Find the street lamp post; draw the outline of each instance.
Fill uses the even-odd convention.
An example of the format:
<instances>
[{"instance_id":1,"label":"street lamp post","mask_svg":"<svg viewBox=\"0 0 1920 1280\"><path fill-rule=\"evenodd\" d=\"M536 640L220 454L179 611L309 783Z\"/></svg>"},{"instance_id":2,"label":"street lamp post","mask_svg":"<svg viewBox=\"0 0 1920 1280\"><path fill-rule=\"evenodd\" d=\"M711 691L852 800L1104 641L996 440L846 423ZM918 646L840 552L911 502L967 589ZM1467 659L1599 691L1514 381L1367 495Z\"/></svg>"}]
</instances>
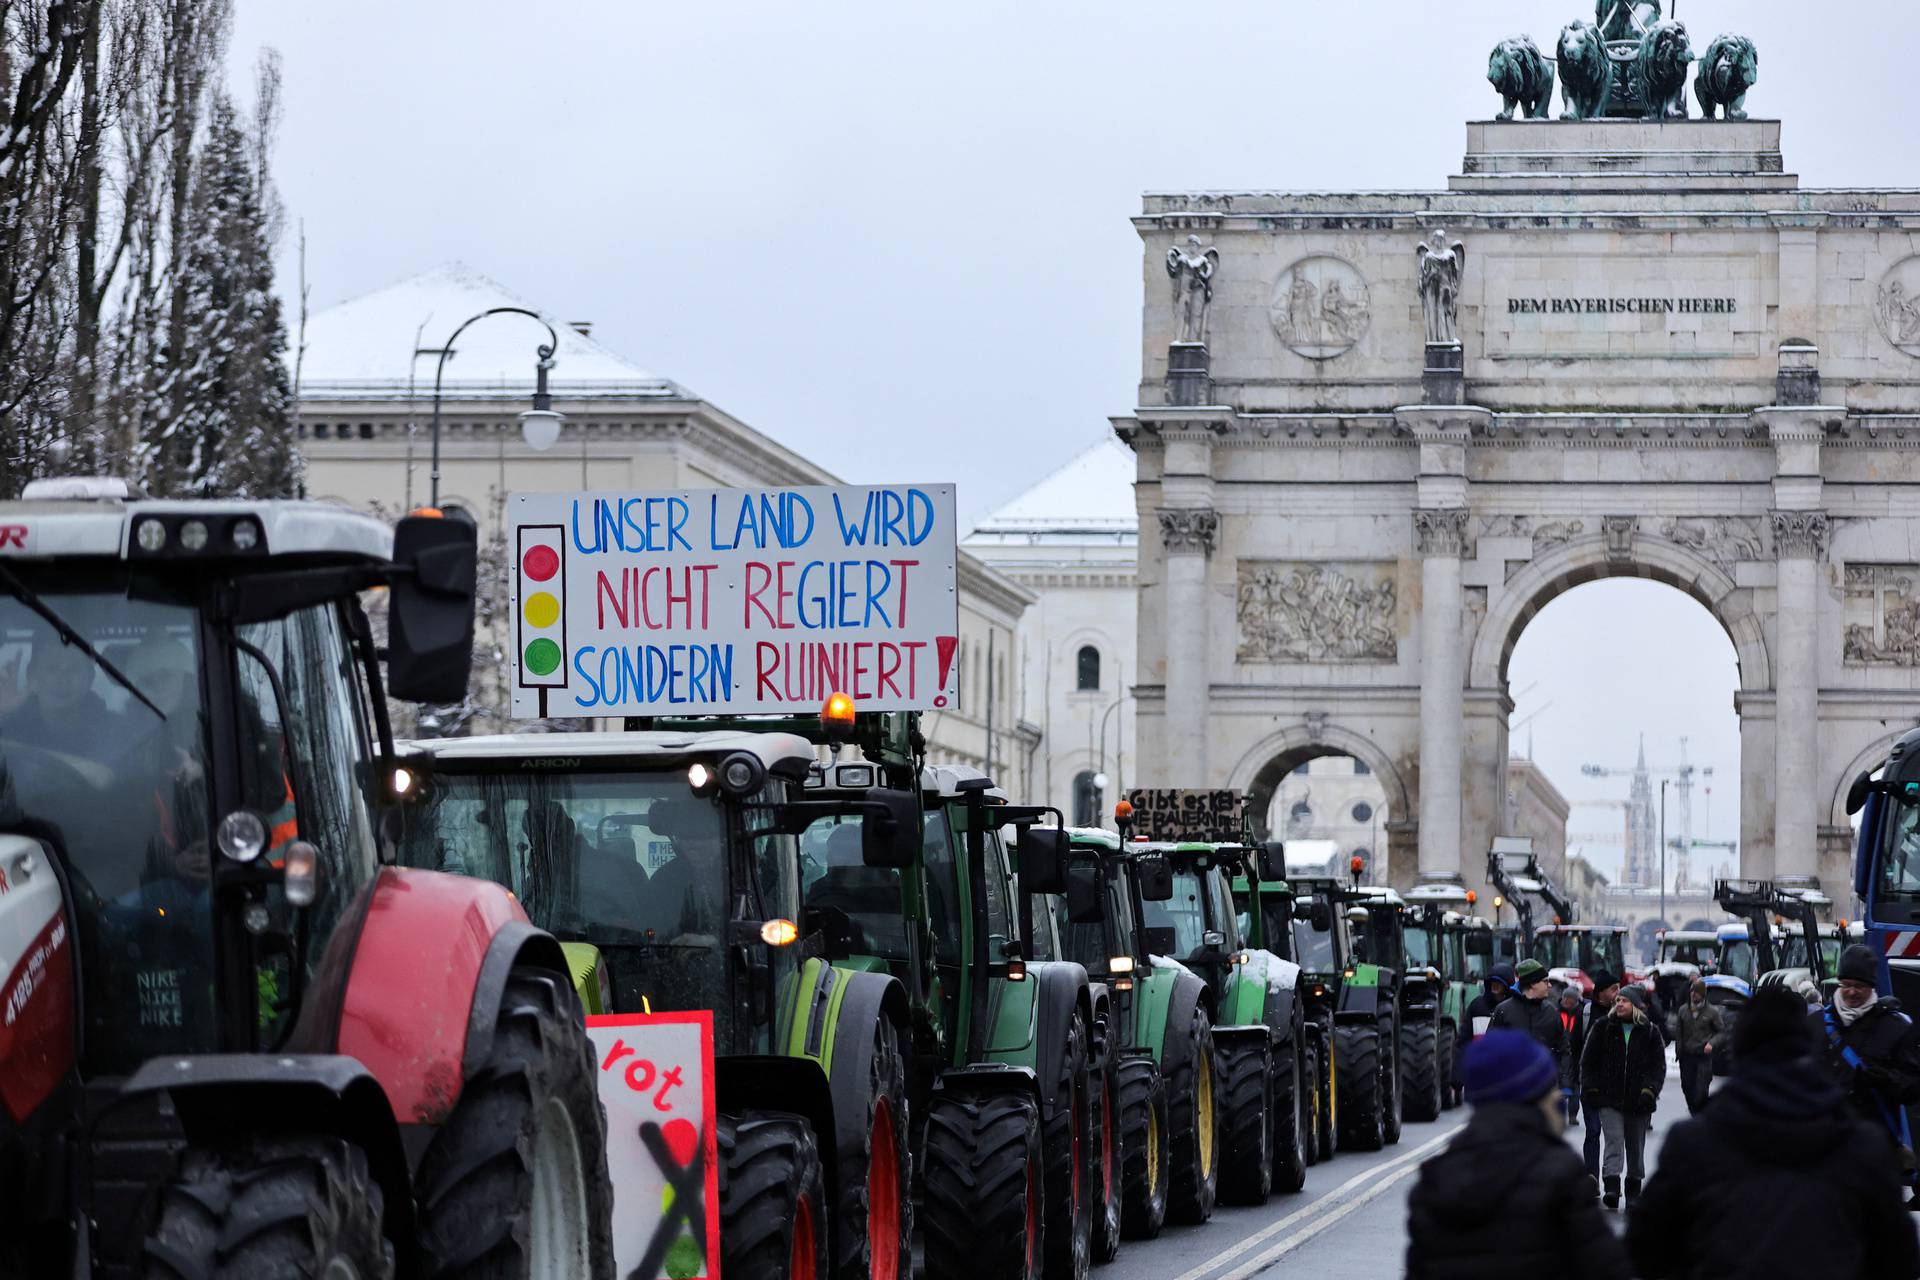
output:
<instances>
[{"instance_id":1,"label":"street lamp post","mask_svg":"<svg viewBox=\"0 0 1920 1280\"><path fill-rule=\"evenodd\" d=\"M440 348L436 371L431 428L430 506L439 506L441 470L441 411L444 368L458 338L465 329L480 320L503 314L523 315L536 320L547 330L549 343L536 347L536 384L532 409L519 415L523 436L529 446L537 450L549 449L557 441L563 417L553 410L548 385L548 376L558 344L557 335L550 323L533 311L518 307L495 307L477 314L462 322Z\"/></svg>"},{"instance_id":2,"label":"street lamp post","mask_svg":"<svg viewBox=\"0 0 1920 1280\"><path fill-rule=\"evenodd\" d=\"M1112 716L1132 694L1122 692L1106 710L1101 718L1099 736L1099 751L1097 768L1104 773L1106 766L1106 744L1108 723ZM1116 767L1115 774L1123 773L1123 769ZM1123 765L1123 759L1117 762Z\"/></svg>"},{"instance_id":3,"label":"street lamp post","mask_svg":"<svg viewBox=\"0 0 1920 1280\"><path fill-rule=\"evenodd\" d=\"M1660 916L1662 928L1667 927L1666 908L1666 799L1668 780L1663 779L1661 783L1660 822L1660 861L1659 865L1660 885Z\"/></svg>"}]
</instances>

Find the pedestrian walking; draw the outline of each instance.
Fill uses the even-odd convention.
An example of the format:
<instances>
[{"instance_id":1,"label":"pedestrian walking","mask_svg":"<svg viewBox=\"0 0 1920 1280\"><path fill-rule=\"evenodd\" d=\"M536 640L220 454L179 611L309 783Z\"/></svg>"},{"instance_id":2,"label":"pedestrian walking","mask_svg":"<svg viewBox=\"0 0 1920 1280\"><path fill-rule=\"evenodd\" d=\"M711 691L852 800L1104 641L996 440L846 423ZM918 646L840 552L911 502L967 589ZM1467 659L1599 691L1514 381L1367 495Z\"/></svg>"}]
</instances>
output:
<instances>
[{"instance_id":1,"label":"pedestrian walking","mask_svg":"<svg viewBox=\"0 0 1920 1280\"><path fill-rule=\"evenodd\" d=\"M1468 1043L1490 1029L1492 1017L1500 1006L1510 998L1514 983L1514 971L1512 966L1502 962L1492 966L1483 982L1483 991L1469 1002L1466 1013Z\"/></svg>"},{"instance_id":2,"label":"pedestrian walking","mask_svg":"<svg viewBox=\"0 0 1920 1280\"><path fill-rule=\"evenodd\" d=\"M1761 987L1731 1032L1732 1073L1699 1116L1677 1123L1662 1142L1659 1162L1629 1220L1627 1238L1636 1273L1645 1280L1703 1280L1707 1277L1818 1276L1825 1280L1909 1280L1920 1273L1920 1252L1891 1167L1892 1147L1880 1125L1859 1119L1820 1059L1800 997L1783 987Z\"/></svg>"},{"instance_id":3,"label":"pedestrian walking","mask_svg":"<svg viewBox=\"0 0 1920 1280\"><path fill-rule=\"evenodd\" d=\"M1711 1083L1713 1062L1712 1055L1726 1034L1726 1020L1720 1010L1707 999L1705 981L1697 975L1691 982L1687 1000L1675 1014L1677 1056L1683 1091L1690 1115L1697 1114L1706 1101Z\"/></svg>"},{"instance_id":4,"label":"pedestrian walking","mask_svg":"<svg viewBox=\"0 0 1920 1280\"><path fill-rule=\"evenodd\" d=\"M1472 1116L1443 1152L1425 1161L1410 1197L1406 1273L1410 1280L1478 1280L1504 1276L1578 1280L1621 1280L1630 1274L1625 1251L1595 1206L1579 1159L1562 1140L1558 1069L1551 1055L1528 1034L1495 1029L1480 1037L1463 1055L1462 1072Z\"/></svg>"},{"instance_id":5,"label":"pedestrian walking","mask_svg":"<svg viewBox=\"0 0 1920 1280\"><path fill-rule=\"evenodd\" d=\"M1556 1003L1551 998L1551 986L1546 967L1537 960L1527 959L1515 967L1515 995L1495 1010L1491 1028L1523 1031L1529 1034L1554 1056L1557 1074L1564 1074L1567 1043Z\"/></svg>"},{"instance_id":6,"label":"pedestrian walking","mask_svg":"<svg viewBox=\"0 0 1920 1280\"><path fill-rule=\"evenodd\" d=\"M1603 967L1595 970L1590 976L1595 986L1584 1010L1586 1035L1590 1037L1592 1029L1610 1015L1614 999L1620 988L1619 977ZM1595 1197L1601 1193L1601 1126L1589 1110L1584 1128L1583 1157ZM1579 1077L1580 1066L1575 1064L1576 1089L1580 1088ZM1583 1059L1586 1037L1582 1038L1581 1053Z\"/></svg>"},{"instance_id":7,"label":"pedestrian walking","mask_svg":"<svg viewBox=\"0 0 1920 1280\"><path fill-rule=\"evenodd\" d=\"M1878 994L1879 958L1871 948L1855 942L1843 951L1838 968L1838 983L1829 1004L1810 1015L1817 1043L1822 1047L1829 1078L1845 1092L1854 1111L1861 1119L1882 1126L1894 1143L1904 1181L1914 1181L1914 1143L1908 1127L1906 1107L1920 1102L1920 1032L1895 998Z\"/></svg>"},{"instance_id":8,"label":"pedestrian walking","mask_svg":"<svg viewBox=\"0 0 1920 1280\"><path fill-rule=\"evenodd\" d=\"M1560 991L1559 1012L1567 1049L1562 1059L1561 1087L1568 1125L1580 1124L1580 1110L1578 1086L1578 1067L1588 1028L1586 1001L1579 987L1569 981Z\"/></svg>"},{"instance_id":9,"label":"pedestrian walking","mask_svg":"<svg viewBox=\"0 0 1920 1280\"><path fill-rule=\"evenodd\" d=\"M1589 1030L1580 1072L1584 1102L1590 1121L1597 1120L1605 1141L1602 1152L1603 1203L1609 1210L1618 1206L1623 1193L1622 1174L1624 1165L1624 1196L1630 1204L1639 1194L1644 1178L1644 1143L1666 1074L1664 1042L1644 1012L1644 994L1637 988L1625 988L1616 996L1610 1015Z\"/></svg>"}]
</instances>

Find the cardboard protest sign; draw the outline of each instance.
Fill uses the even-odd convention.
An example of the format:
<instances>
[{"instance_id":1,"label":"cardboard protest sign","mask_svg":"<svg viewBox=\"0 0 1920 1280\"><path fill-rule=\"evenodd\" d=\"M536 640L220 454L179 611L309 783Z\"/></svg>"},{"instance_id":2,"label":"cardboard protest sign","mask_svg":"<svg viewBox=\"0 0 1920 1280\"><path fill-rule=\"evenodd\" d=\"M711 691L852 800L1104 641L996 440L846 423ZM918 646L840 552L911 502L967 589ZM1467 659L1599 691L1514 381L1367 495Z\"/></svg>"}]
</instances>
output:
<instances>
[{"instance_id":1,"label":"cardboard protest sign","mask_svg":"<svg viewBox=\"0 0 1920 1280\"><path fill-rule=\"evenodd\" d=\"M585 1021L597 1062L599 1095L607 1114L607 1164L612 1183L615 1274L622 1280L717 1280L720 1272L719 1200L711 1012L700 1011L651 1014L590 1015Z\"/></svg>"},{"instance_id":2,"label":"cardboard protest sign","mask_svg":"<svg viewBox=\"0 0 1920 1280\"><path fill-rule=\"evenodd\" d=\"M1191 841L1233 843L1243 840L1242 815L1245 800L1241 791L1229 789L1183 789L1158 788L1130 790L1127 797L1134 810L1134 835L1140 839L1154 841Z\"/></svg>"},{"instance_id":3,"label":"cardboard protest sign","mask_svg":"<svg viewBox=\"0 0 1920 1280\"><path fill-rule=\"evenodd\" d=\"M954 487L948 484L590 493L519 493L508 504L514 712L516 717L726 714L813 712L834 692L845 692L861 710L924 710L948 707L956 697L957 605Z\"/></svg>"}]
</instances>

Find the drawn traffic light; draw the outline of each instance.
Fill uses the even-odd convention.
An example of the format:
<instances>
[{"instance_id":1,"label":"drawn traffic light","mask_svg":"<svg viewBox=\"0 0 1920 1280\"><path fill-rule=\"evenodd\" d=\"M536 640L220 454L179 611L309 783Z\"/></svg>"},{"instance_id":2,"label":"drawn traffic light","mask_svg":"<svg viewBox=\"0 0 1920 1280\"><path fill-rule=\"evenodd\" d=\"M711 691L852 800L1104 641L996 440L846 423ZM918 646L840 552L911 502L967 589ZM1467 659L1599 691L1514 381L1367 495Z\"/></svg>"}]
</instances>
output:
<instances>
[{"instance_id":1,"label":"drawn traffic light","mask_svg":"<svg viewBox=\"0 0 1920 1280\"><path fill-rule=\"evenodd\" d=\"M546 690L567 686L567 663L565 577L565 542L563 525L526 525L518 528L517 661L519 687L539 689L540 715L546 715Z\"/></svg>"}]
</instances>

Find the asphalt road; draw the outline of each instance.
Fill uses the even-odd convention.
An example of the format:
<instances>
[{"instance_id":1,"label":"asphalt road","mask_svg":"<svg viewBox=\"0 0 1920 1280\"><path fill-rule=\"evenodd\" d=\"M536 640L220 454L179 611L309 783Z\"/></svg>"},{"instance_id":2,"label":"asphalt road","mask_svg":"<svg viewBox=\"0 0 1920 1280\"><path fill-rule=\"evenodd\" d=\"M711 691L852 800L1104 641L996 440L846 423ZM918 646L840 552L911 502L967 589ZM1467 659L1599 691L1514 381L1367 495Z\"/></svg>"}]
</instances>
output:
<instances>
[{"instance_id":1,"label":"asphalt road","mask_svg":"<svg viewBox=\"0 0 1920 1280\"><path fill-rule=\"evenodd\" d=\"M1405 1125L1400 1143L1377 1153L1343 1154L1309 1169L1307 1185L1299 1194L1278 1196L1260 1208L1224 1207L1203 1227L1168 1227L1156 1241L1127 1240L1115 1262L1093 1270L1090 1280L1249 1280L1280 1265L1280 1273L1330 1280L1379 1280L1402 1275L1406 1240L1407 1200L1423 1160L1438 1152L1466 1120L1468 1109L1464 1107L1443 1114L1439 1122ZM1646 1152L1649 1171L1656 1165L1659 1144L1669 1126L1687 1115L1676 1068L1671 1066ZM1585 1139L1582 1129L1572 1128L1566 1140L1577 1146ZM1613 1214L1614 1226L1624 1229L1624 1214Z\"/></svg>"}]
</instances>

